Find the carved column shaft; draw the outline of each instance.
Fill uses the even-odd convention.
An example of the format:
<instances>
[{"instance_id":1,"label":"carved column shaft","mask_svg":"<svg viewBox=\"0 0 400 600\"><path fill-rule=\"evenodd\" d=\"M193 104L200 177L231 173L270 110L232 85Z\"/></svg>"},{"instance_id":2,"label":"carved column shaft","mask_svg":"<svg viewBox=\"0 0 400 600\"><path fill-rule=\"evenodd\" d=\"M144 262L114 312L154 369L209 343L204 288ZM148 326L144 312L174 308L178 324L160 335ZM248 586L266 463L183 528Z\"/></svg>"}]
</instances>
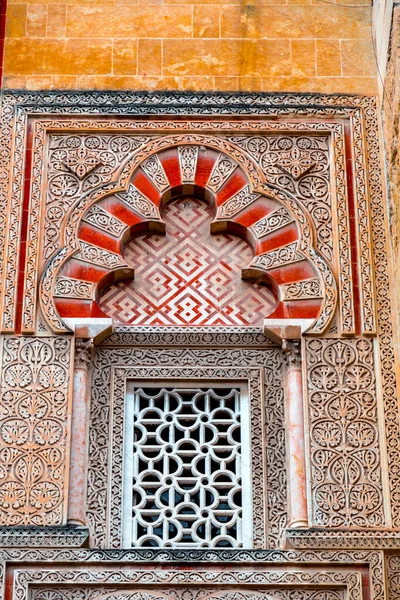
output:
<instances>
[{"instance_id":1,"label":"carved column shaft","mask_svg":"<svg viewBox=\"0 0 400 600\"><path fill-rule=\"evenodd\" d=\"M289 527L295 528L308 527L308 518L306 484L306 471L303 396L303 387L301 365L301 349L300 342L290 342L283 340L282 345L286 359L286 385L287 407L288 451L288 471Z\"/></svg>"},{"instance_id":2,"label":"carved column shaft","mask_svg":"<svg viewBox=\"0 0 400 600\"><path fill-rule=\"evenodd\" d=\"M85 340L77 339L75 345L75 356L73 390L71 430L71 440L68 507L68 514L67 519L69 524L86 525L86 510L85 503L86 481L86 464L87 458L86 443L87 409L89 390L89 369L94 347L93 340Z\"/></svg>"}]
</instances>

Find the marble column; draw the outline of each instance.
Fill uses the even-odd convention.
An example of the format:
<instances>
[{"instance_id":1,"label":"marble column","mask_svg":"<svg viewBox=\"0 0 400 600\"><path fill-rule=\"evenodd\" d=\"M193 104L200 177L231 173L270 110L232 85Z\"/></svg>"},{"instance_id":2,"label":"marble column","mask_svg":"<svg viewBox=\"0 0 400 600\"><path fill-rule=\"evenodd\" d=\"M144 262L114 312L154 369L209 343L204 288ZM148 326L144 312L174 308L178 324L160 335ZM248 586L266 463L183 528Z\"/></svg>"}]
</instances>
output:
<instances>
[{"instance_id":1,"label":"marble column","mask_svg":"<svg viewBox=\"0 0 400 600\"><path fill-rule=\"evenodd\" d=\"M72 407L70 461L68 505L67 523L82 526L86 525L85 497L86 493L86 472L87 450L86 446L87 430L87 410L89 395L89 369L93 354L94 345L93 340L75 339L75 354Z\"/></svg>"},{"instance_id":2,"label":"marble column","mask_svg":"<svg viewBox=\"0 0 400 600\"><path fill-rule=\"evenodd\" d=\"M308 528L308 522L306 479L305 438L303 400L303 389L301 363L301 341L294 341L282 340L282 347L285 354L286 370L286 401L288 457L288 507L289 519L288 526L292 528Z\"/></svg>"}]
</instances>

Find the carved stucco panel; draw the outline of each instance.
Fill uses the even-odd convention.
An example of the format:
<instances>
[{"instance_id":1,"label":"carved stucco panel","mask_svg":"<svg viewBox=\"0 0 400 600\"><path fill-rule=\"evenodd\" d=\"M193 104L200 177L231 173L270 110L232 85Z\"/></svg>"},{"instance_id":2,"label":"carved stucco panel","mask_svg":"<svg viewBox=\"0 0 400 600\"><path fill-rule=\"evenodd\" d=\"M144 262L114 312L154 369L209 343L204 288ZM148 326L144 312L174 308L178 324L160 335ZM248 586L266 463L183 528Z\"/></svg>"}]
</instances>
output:
<instances>
[{"instance_id":1,"label":"carved stucco panel","mask_svg":"<svg viewBox=\"0 0 400 600\"><path fill-rule=\"evenodd\" d=\"M312 505L312 521L315 526L338 527L379 527L385 524L384 506L379 439L378 414L373 352L373 341L364 339L354 340L324 340L308 340L306 344L310 466L310 482Z\"/></svg>"},{"instance_id":2,"label":"carved stucco panel","mask_svg":"<svg viewBox=\"0 0 400 600\"><path fill-rule=\"evenodd\" d=\"M63 523L66 485L67 428L70 376L71 346L69 338L38 338L6 337L2 339L0 441L0 525L54 525Z\"/></svg>"},{"instance_id":3,"label":"carved stucco panel","mask_svg":"<svg viewBox=\"0 0 400 600\"><path fill-rule=\"evenodd\" d=\"M15 152L12 156L13 161L18 164L12 166L13 173L18 174L23 163L23 144L26 128L26 115L31 111L45 115L54 110L56 103L59 114L67 115L79 112L83 114L130 114L155 115L161 111L172 115L193 113L206 115L212 109L215 114L230 111L239 115L249 114L297 117L308 120L316 115L326 118L351 118L353 125L363 119L365 125L366 151L362 134L358 136L354 149L355 153L365 152L368 168L367 174L372 215L371 223L374 241L375 275L378 293L380 341L380 352L382 367L382 382L384 397L387 446L390 469L389 474L392 497L393 524L398 526L400 522L400 499L397 494L400 476L398 436L399 432L397 399L393 366L394 362L388 274L385 237L386 233L384 209L382 201L382 178L380 170L378 126L375 99L346 96L313 96L311 107L309 95L284 94L277 96L259 94L245 95L188 95L184 97L157 93L150 98L144 94L63 94L51 93L5 94L2 107L2 130L5 148L2 157L3 172L8 173L11 148L15 141ZM7 286L1 286L6 292L4 325L9 330L13 329L12 310L14 298L15 267L18 255L18 239L12 232L7 242L6 258L7 262ZM18 176L9 208L14 224L18 222L21 193ZM1 183L1 199L6 203L9 177L5 177ZM106 119L97 128L105 130L107 126ZM175 127L176 121L172 117L168 126ZM5 236L1 236L0 241L4 249ZM242 125L238 121L236 126L239 130ZM121 131L126 126L119 124ZM367 260L363 254L360 260ZM367 222L363 218L360 223Z\"/></svg>"},{"instance_id":4,"label":"carved stucco panel","mask_svg":"<svg viewBox=\"0 0 400 600\"><path fill-rule=\"evenodd\" d=\"M388 585L388 596L389 600L394 600L400 597L400 555L389 555L386 559L386 573Z\"/></svg>"},{"instance_id":5,"label":"carved stucco panel","mask_svg":"<svg viewBox=\"0 0 400 600\"><path fill-rule=\"evenodd\" d=\"M324 131L334 138L332 157L334 168L338 209L344 216L339 234L340 243L339 262L344 275L340 279L343 327L347 331L352 331L354 319L352 293L349 277L349 252L346 204L346 188L344 184L343 129L341 124L307 122L306 129L302 123L248 122L237 123L226 121L188 122L125 122L125 132L116 132L113 136L100 133L105 123L100 121L85 121L84 126L99 129L88 134L80 131L68 134L54 133L54 129L77 128L79 122L55 121L40 121L35 140L34 164L35 182L40 179L40 171L46 162L45 231L43 257L45 261L60 244L57 225L64 218L66 210L76 204L82 194L108 182L114 177L118 166L121 173L132 160L134 155L141 157L141 147L148 141L162 141L163 136L133 134L134 129L154 130L178 129L183 130L211 128L216 131L249 127L256 131L263 127L275 132L273 136L254 137L250 135L242 139L248 142L248 151L261 170L268 155L274 162L274 151L280 142L283 151L279 157L279 173L287 180L294 182L291 187L310 212L317 229L317 246L329 260L333 259L332 251L324 251L324 244L331 244L334 238L331 220L332 204L329 189L329 172L330 156L328 140L329 136L310 136L310 132ZM36 300L33 292L36 280L37 260L33 255L28 257L28 275L25 288L23 327L26 332L32 332L34 309ZM51 129L47 153L44 148L42 131L44 127ZM34 185L32 205L37 204L41 186ZM83 167L84 159L90 153L91 169ZM238 143L237 148L243 146L241 137L225 137ZM121 123L110 120L108 125L114 129L121 128ZM27 250L38 245L31 243L38 234L34 233ZM275 185L284 182L276 181L273 176L271 180ZM43 294L48 293L44 285ZM50 265L50 271L57 265ZM44 307L49 303L44 299ZM265 151L267 145L273 145ZM35 220L34 228L38 226Z\"/></svg>"}]
</instances>

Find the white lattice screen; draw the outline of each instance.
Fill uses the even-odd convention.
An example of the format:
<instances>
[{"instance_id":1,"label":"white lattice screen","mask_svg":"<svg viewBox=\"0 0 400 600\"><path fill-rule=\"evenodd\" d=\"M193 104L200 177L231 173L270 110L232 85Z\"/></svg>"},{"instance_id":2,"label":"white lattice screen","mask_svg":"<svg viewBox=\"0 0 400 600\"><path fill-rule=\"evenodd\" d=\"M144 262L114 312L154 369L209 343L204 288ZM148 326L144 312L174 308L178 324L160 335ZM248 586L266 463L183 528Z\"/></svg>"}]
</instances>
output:
<instances>
[{"instance_id":1,"label":"white lattice screen","mask_svg":"<svg viewBox=\"0 0 400 600\"><path fill-rule=\"evenodd\" d=\"M219 547L251 547L252 531L251 504L251 466L249 442L249 414L247 393L239 386L218 386L184 387L168 384L164 387L134 387L131 381L127 393L124 465L123 547L185 547L196 548Z\"/></svg>"}]
</instances>

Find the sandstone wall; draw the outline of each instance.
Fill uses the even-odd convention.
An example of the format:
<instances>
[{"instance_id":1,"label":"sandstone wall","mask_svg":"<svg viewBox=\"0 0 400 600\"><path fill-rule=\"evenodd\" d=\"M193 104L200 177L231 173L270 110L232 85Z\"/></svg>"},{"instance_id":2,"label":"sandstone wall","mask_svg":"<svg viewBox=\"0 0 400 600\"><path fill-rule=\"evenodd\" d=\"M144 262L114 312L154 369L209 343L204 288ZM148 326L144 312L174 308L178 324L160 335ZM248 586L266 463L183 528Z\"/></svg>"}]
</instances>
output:
<instances>
[{"instance_id":1,"label":"sandstone wall","mask_svg":"<svg viewBox=\"0 0 400 600\"><path fill-rule=\"evenodd\" d=\"M50 0L34 1L8 0L4 69L4 86L13 89L172 89L208 90L345 92L367 94L376 92L375 60L370 27L371 10L360 0L353 0L351 7L336 6L332 3L312 0L198 0L194 2L178 0L70 0L66 2Z\"/></svg>"}]
</instances>

